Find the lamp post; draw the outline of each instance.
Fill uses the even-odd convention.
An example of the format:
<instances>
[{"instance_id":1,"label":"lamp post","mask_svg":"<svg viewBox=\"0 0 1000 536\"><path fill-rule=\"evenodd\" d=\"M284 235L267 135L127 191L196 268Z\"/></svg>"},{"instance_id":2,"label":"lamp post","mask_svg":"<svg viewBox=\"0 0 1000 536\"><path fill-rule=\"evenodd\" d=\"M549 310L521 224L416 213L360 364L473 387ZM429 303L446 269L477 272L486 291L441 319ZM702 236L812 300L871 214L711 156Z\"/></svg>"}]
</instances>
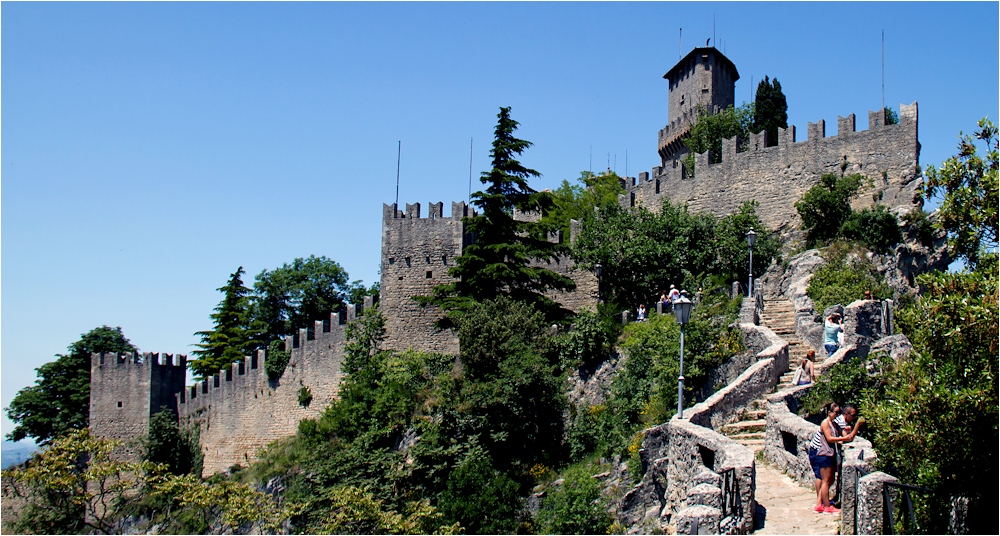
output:
<instances>
[{"instance_id":1,"label":"lamp post","mask_svg":"<svg viewBox=\"0 0 1000 536\"><path fill-rule=\"evenodd\" d=\"M673 307L677 321L680 326L680 365L678 383L678 418L683 418L683 407L684 403L683 396L683 386L684 382L683 371L684 343L684 327L689 321L693 303L688 299L686 291L682 291L679 299L674 302Z\"/></svg>"},{"instance_id":2,"label":"lamp post","mask_svg":"<svg viewBox=\"0 0 1000 536\"><path fill-rule=\"evenodd\" d=\"M749 247L750 251L749 277L748 288L748 292L747 296L752 298L753 286L753 274L752 261L753 249L756 239L756 234L752 228L746 233L746 241Z\"/></svg>"}]
</instances>

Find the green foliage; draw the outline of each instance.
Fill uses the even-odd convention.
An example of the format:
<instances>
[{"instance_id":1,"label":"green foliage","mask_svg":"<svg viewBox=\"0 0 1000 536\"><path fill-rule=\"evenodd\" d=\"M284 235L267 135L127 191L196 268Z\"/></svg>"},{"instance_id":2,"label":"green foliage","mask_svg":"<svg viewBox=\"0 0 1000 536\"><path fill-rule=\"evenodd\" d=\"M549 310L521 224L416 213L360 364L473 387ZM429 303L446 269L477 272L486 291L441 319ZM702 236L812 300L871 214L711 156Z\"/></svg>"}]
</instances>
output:
<instances>
[{"instance_id":1,"label":"green foliage","mask_svg":"<svg viewBox=\"0 0 1000 536\"><path fill-rule=\"evenodd\" d=\"M989 252L996 252L998 236L998 220L1000 216L1000 192L998 188L998 169L1000 165L1000 142L997 135L997 127L986 118L979 120L979 127L973 136L960 136L959 154L946 160L939 169L931 165L925 173L926 181L922 189L922 196L928 199L938 194L943 197L937 222L938 227L947 232L950 252L954 258L965 260L969 266L975 266L983 255ZM986 146L986 157L978 155L974 140L984 141Z\"/></svg>"},{"instance_id":2,"label":"green foliage","mask_svg":"<svg viewBox=\"0 0 1000 536\"><path fill-rule=\"evenodd\" d=\"M492 169L483 173L480 180L487 188L472 194L473 203L480 211L479 215L465 218L467 232L476 238L466 247L447 273L457 281L435 287L433 295L419 298L420 303L438 305L450 315L443 326L455 321L475 303L501 296L507 296L517 301L534 304L552 318L563 316L566 312L544 294L548 289L571 290L576 286L572 279L540 266L532 266L531 261L553 260L562 250L563 246L547 241L546 224L514 220L514 211L545 213L552 205L552 196L547 192L537 192L528 186L528 179L540 175L536 171L525 167L515 158L532 144L512 136L518 125L510 116L510 108L501 108L491 151Z\"/></svg>"},{"instance_id":3,"label":"green foliage","mask_svg":"<svg viewBox=\"0 0 1000 536\"><path fill-rule=\"evenodd\" d=\"M885 284L884 279L870 262L865 259L863 252L859 255L856 250L839 247L830 249L826 254L826 262L815 271L806 292L814 302L816 311L823 311L831 305L840 304L845 306L856 300L863 299L865 290L870 290L875 298L890 298L894 292Z\"/></svg>"},{"instance_id":4,"label":"green foliage","mask_svg":"<svg viewBox=\"0 0 1000 536\"><path fill-rule=\"evenodd\" d=\"M697 120L690 130L688 136L683 140L690 152L684 164L689 178L694 177L694 155L709 151L709 163L716 163L721 162L722 154L722 139L738 138L738 146L745 147L754 117L754 104L744 104L737 108L731 106L713 115L710 110L699 107Z\"/></svg>"},{"instance_id":5,"label":"green foliage","mask_svg":"<svg viewBox=\"0 0 1000 536\"><path fill-rule=\"evenodd\" d=\"M542 500L537 518L539 534L607 534L614 519L607 513L608 501L601 494L601 482L591 475L605 471L606 467L579 464L572 467L563 474L564 481L562 485L550 490Z\"/></svg>"},{"instance_id":6,"label":"green foliage","mask_svg":"<svg viewBox=\"0 0 1000 536\"><path fill-rule=\"evenodd\" d=\"M928 217L928 214L921 209L913 209L902 217L905 226L913 230L921 244L926 247L932 246L934 241L935 229L933 224Z\"/></svg>"},{"instance_id":7,"label":"green foliage","mask_svg":"<svg viewBox=\"0 0 1000 536\"><path fill-rule=\"evenodd\" d=\"M274 381L281 377L290 359L290 351L285 350L285 343L281 340L276 340L271 342L265 356L264 368L269 380Z\"/></svg>"},{"instance_id":8,"label":"green foliage","mask_svg":"<svg viewBox=\"0 0 1000 536\"><path fill-rule=\"evenodd\" d=\"M150 418L149 431L144 443L144 459L154 464L164 465L170 473L177 475L190 474L201 475L203 455L199 447L196 427L181 429L174 412L163 406L159 411Z\"/></svg>"},{"instance_id":9,"label":"green foliage","mask_svg":"<svg viewBox=\"0 0 1000 536\"><path fill-rule=\"evenodd\" d=\"M778 142L778 128L787 128L787 102L777 78L772 81L767 76L758 84L753 107L753 116L751 132L758 133L762 131L767 131L767 147L776 146Z\"/></svg>"},{"instance_id":10,"label":"green foliage","mask_svg":"<svg viewBox=\"0 0 1000 536\"><path fill-rule=\"evenodd\" d=\"M897 112L890 107L884 107L883 112L885 125L892 125L899 124L899 117Z\"/></svg>"},{"instance_id":11,"label":"green foliage","mask_svg":"<svg viewBox=\"0 0 1000 536\"><path fill-rule=\"evenodd\" d=\"M302 386L299 391L297 397L298 403L303 407L308 407L313 399L313 396L310 389L308 387Z\"/></svg>"},{"instance_id":12,"label":"green foliage","mask_svg":"<svg viewBox=\"0 0 1000 536\"><path fill-rule=\"evenodd\" d=\"M863 244L869 249L876 252L886 252L890 246L894 245L902 240L902 233L895 215L891 213L885 205L876 205L870 208L866 208L858 212L852 212L843 224L840 231L840 235L850 240L855 240Z\"/></svg>"},{"instance_id":13,"label":"green foliage","mask_svg":"<svg viewBox=\"0 0 1000 536\"><path fill-rule=\"evenodd\" d=\"M188 362L189 367L198 379L205 379L217 373L222 369L248 355L261 344L257 338L258 330L249 315L250 289L244 286L241 277L244 271L241 265L230 277L226 285L216 290L225 294L223 299L210 316L214 323L214 329L195 333L201 337L201 343L197 344L198 349L191 353L198 357Z\"/></svg>"},{"instance_id":14,"label":"green foliage","mask_svg":"<svg viewBox=\"0 0 1000 536\"><path fill-rule=\"evenodd\" d=\"M563 231L565 241L570 235L570 219L583 221L584 217L593 213L595 208L601 208L618 204L618 194L624 194L623 179L614 172L610 171L597 175L585 170L581 174L577 184L571 184L564 179L559 188L552 192L553 204L543 217L542 222L553 229L559 229Z\"/></svg>"},{"instance_id":15,"label":"green foliage","mask_svg":"<svg viewBox=\"0 0 1000 536\"><path fill-rule=\"evenodd\" d=\"M279 506L272 497L245 484L220 478L204 481L192 474L168 476L154 481L150 494L160 499L160 504L169 505L163 510L145 513L151 518L164 524L164 532L213 534L234 533L255 523L267 532L275 531L287 520L299 511L300 505L290 504Z\"/></svg>"},{"instance_id":16,"label":"green foliage","mask_svg":"<svg viewBox=\"0 0 1000 536\"><path fill-rule=\"evenodd\" d=\"M559 341L559 361L562 369L573 369L592 366L606 358L612 351L611 346L618 334L621 326L610 316L602 316L593 311L584 310L574 318L569 330Z\"/></svg>"},{"instance_id":17,"label":"green foliage","mask_svg":"<svg viewBox=\"0 0 1000 536\"><path fill-rule=\"evenodd\" d=\"M979 267L975 272L923 274L917 278L924 291L916 303L897 312L898 323L915 347L910 357L882 377L886 383L884 398L872 400L868 418L876 429L872 440L879 453L881 467L906 482L937 490L941 497L964 496L970 498L968 533L988 533L996 527L992 509L996 502L997 460L994 449L998 431L997 365L998 345L998 289L996 255L985 255L979 259ZM943 530L946 512L939 510L928 515L938 521L938 530Z\"/></svg>"},{"instance_id":18,"label":"green foliage","mask_svg":"<svg viewBox=\"0 0 1000 536\"><path fill-rule=\"evenodd\" d=\"M324 534L460 534L462 529L459 524L446 525L442 523L442 515L426 500L407 503L406 516L386 508L383 501L377 499L370 493L363 489L352 486L336 486L328 490L320 500L310 503L310 508L320 510L322 520L318 532Z\"/></svg>"},{"instance_id":19,"label":"green foliage","mask_svg":"<svg viewBox=\"0 0 1000 536\"><path fill-rule=\"evenodd\" d=\"M447 482L446 488L440 495L439 506L447 519L461 524L471 534L511 534L516 531L518 523L517 516L521 508L520 486L507 474L492 467L489 456L481 450L473 449L451 474Z\"/></svg>"},{"instance_id":20,"label":"green foliage","mask_svg":"<svg viewBox=\"0 0 1000 536\"><path fill-rule=\"evenodd\" d=\"M717 256L712 248L715 220L710 214L690 214L685 206L672 204L665 199L661 212L654 213L642 207L630 211L616 205L603 208L598 214L587 217L572 253L574 260L589 267L601 264L603 268L601 287L608 295L604 298L624 309L633 309L640 304L653 305L662 290L674 284L681 288L691 277L711 270Z\"/></svg>"},{"instance_id":21,"label":"green foliage","mask_svg":"<svg viewBox=\"0 0 1000 536\"><path fill-rule=\"evenodd\" d=\"M264 270L256 276L254 287L254 298L250 312L252 319L263 327L262 346L266 346L274 341L295 333L298 328L305 326L310 322L327 318L330 313L339 310L348 298L363 294L359 282L348 284L348 274L338 263L323 256L317 257L311 255L307 258L295 258L291 264L285 264L274 270Z\"/></svg>"},{"instance_id":22,"label":"green foliage","mask_svg":"<svg viewBox=\"0 0 1000 536\"><path fill-rule=\"evenodd\" d=\"M822 175L819 183L811 188L794 204L803 222L803 227L807 232L807 244L810 248L819 242L829 240L837 237L843 224L852 214L850 203L866 180L863 176L856 174L840 177L833 173Z\"/></svg>"},{"instance_id":23,"label":"green foliage","mask_svg":"<svg viewBox=\"0 0 1000 536\"><path fill-rule=\"evenodd\" d=\"M14 496L25 501L28 505L11 525L16 531L45 534L79 533L86 530L104 534L122 534L124 529L124 514L140 501L134 490L147 484L166 468L147 462L122 462L112 453L123 445L121 441L90 437L88 429L70 431L63 437L53 440L48 446L33 457L31 463L3 471L3 476Z\"/></svg>"},{"instance_id":24,"label":"green foliage","mask_svg":"<svg viewBox=\"0 0 1000 536\"><path fill-rule=\"evenodd\" d=\"M883 354L879 356L869 356L868 360L856 359L839 363L815 382L809 392L801 401L799 413L803 415L822 415L822 408L826 403L833 402L840 404L854 404L864 416L868 410L867 401L877 394L884 384L878 374L891 366L891 359ZM868 436L868 431L863 435Z\"/></svg>"},{"instance_id":25,"label":"green foliage","mask_svg":"<svg viewBox=\"0 0 1000 536\"><path fill-rule=\"evenodd\" d=\"M33 385L20 390L5 409L9 419L17 425L6 437L12 441L18 441L30 436L42 445L73 430L85 429L89 424L91 353L131 353L137 350L124 336L120 327L101 326L83 334L80 339L69 346L67 354L57 354L55 361L47 363L36 369L38 377Z\"/></svg>"},{"instance_id":26,"label":"green foliage","mask_svg":"<svg viewBox=\"0 0 1000 536\"><path fill-rule=\"evenodd\" d=\"M773 259L777 257L780 251L780 239L768 233L763 221L756 214L756 208L760 205L755 201L745 201L738 211L721 218L715 228L715 236L710 247L716 249L718 262L712 270L713 275L724 277L723 281L747 281L750 252L746 242L746 234L751 228L758 234L753 253L753 273L758 276L763 275Z\"/></svg>"}]
</instances>

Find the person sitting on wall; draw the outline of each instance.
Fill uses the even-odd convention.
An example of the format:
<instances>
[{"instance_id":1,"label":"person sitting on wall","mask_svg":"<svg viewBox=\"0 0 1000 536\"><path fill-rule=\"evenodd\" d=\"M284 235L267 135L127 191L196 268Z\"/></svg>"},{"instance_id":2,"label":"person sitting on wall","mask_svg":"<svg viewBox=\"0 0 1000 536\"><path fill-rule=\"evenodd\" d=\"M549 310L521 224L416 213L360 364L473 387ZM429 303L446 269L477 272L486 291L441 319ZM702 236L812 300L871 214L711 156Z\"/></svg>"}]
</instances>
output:
<instances>
[{"instance_id":1,"label":"person sitting on wall","mask_svg":"<svg viewBox=\"0 0 1000 536\"><path fill-rule=\"evenodd\" d=\"M647 316L647 312L643 304L640 304L637 311L637 320L638 322L642 322L646 321Z\"/></svg>"},{"instance_id":2,"label":"person sitting on wall","mask_svg":"<svg viewBox=\"0 0 1000 536\"><path fill-rule=\"evenodd\" d=\"M680 292L676 289L674 285L670 285L670 291L668 297L672 307L675 302L680 299Z\"/></svg>"},{"instance_id":3,"label":"person sitting on wall","mask_svg":"<svg viewBox=\"0 0 1000 536\"><path fill-rule=\"evenodd\" d=\"M843 330L840 321L840 317L838 314L834 313L827 318L824 327L824 347L828 354L828 358L836 352L839 347L839 335Z\"/></svg>"},{"instance_id":4,"label":"person sitting on wall","mask_svg":"<svg viewBox=\"0 0 1000 536\"><path fill-rule=\"evenodd\" d=\"M793 378L793 385L806 385L811 384L814 380L814 370L813 361L815 358L815 351L810 349L807 353L806 357L801 360L800 365Z\"/></svg>"},{"instance_id":5,"label":"person sitting on wall","mask_svg":"<svg viewBox=\"0 0 1000 536\"><path fill-rule=\"evenodd\" d=\"M865 290L864 295L864 300L869 300L867 301L873 300L872 294L870 290Z\"/></svg>"},{"instance_id":6,"label":"person sitting on wall","mask_svg":"<svg viewBox=\"0 0 1000 536\"><path fill-rule=\"evenodd\" d=\"M669 310L670 300L666 290L662 290L660 300L662 314L666 314Z\"/></svg>"}]
</instances>

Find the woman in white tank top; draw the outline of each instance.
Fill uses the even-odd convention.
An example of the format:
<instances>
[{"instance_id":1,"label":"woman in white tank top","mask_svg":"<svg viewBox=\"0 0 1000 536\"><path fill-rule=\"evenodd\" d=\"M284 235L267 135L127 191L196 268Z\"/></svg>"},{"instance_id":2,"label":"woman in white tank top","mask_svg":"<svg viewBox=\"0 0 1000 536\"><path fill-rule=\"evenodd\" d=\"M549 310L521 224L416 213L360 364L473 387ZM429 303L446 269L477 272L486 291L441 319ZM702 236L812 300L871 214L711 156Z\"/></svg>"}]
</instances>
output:
<instances>
[{"instance_id":1,"label":"woman in white tank top","mask_svg":"<svg viewBox=\"0 0 1000 536\"><path fill-rule=\"evenodd\" d=\"M836 459L832 443L852 441L864 419L859 417L856 427L848 434L841 437L841 431L834 421L840 412L839 406L832 402L825 405L823 409L827 416L822 422L819 429L813 437L808 452L810 461L816 479L817 502L813 509L817 513L825 513L836 514L841 511L831 504L829 498L829 489L833 481Z\"/></svg>"}]
</instances>

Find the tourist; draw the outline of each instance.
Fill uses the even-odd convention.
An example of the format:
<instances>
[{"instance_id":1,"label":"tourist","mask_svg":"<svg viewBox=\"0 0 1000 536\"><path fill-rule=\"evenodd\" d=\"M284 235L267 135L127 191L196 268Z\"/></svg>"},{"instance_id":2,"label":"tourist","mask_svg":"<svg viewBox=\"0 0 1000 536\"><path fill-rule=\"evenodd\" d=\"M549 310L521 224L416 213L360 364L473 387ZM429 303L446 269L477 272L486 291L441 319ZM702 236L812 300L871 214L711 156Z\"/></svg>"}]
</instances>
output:
<instances>
[{"instance_id":1,"label":"tourist","mask_svg":"<svg viewBox=\"0 0 1000 536\"><path fill-rule=\"evenodd\" d=\"M666 290L662 290L660 300L660 310L661 314L666 314L670 310L669 306L670 304L670 300Z\"/></svg>"},{"instance_id":2,"label":"tourist","mask_svg":"<svg viewBox=\"0 0 1000 536\"><path fill-rule=\"evenodd\" d=\"M637 321L642 322L646 321L647 313L646 309L643 304L640 304L637 311Z\"/></svg>"},{"instance_id":3,"label":"tourist","mask_svg":"<svg viewBox=\"0 0 1000 536\"><path fill-rule=\"evenodd\" d=\"M836 352L839 347L839 339L838 335L843 331L840 321L840 316L836 313L832 313L826 320L824 327L824 347L828 354L828 358Z\"/></svg>"},{"instance_id":4,"label":"tourist","mask_svg":"<svg viewBox=\"0 0 1000 536\"><path fill-rule=\"evenodd\" d=\"M678 300L680 299L680 292L676 289L674 285L670 285L670 290L668 298L672 306Z\"/></svg>"},{"instance_id":5,"label":"tourist","mask_svg":"<svg viewBox=\"0 0 1000 536\"><path fill-rule=\"evenodd\" d=\"M870 290L865 290L864 295L864 300L871 300L873 299L872 294Z\"/></svg>"},{"instance_id":6,"label":"tourist","mask_svg":"<svg viewBox=\"0 0 1000 536\"><path fill-rule=\"evenodd\" d=\"M831 402L822 407L826 416L809 445L808 455L816 480L817 501L813 511L817 513L825 513L836 514L841 511L832 505L829 498L829 488L833 482L836 463L836 453L831 444L852 441L864 419L860 418L857 422L857 427L846 435L841 435L835 421L840 412L839 406Z\"/></svg>"},{"instance_id":7,"label":"tourist","mask_svg":"<svg viewBox=\"0 0 1000 536\"><path fill-rule=\"evenodd\" d=\"M810 349L807 353L805 358L801 360L799 368L793 378L793 385L807 385L812 383L815 379L813 361L815 358L815 350Z\"/></svg>"},{"instance_id":8,"label":"tourist","mask_svg":"<svg viewBox=\"0 0 1000 536\"><path fill-rule=\"evenodd\" d=\"M853 430L855 426L858 412L854 405L846 404L841 407L841 414L835 419L835 423L841 431L841 435L845 435Z\"/></svg>"}]
</instances>

